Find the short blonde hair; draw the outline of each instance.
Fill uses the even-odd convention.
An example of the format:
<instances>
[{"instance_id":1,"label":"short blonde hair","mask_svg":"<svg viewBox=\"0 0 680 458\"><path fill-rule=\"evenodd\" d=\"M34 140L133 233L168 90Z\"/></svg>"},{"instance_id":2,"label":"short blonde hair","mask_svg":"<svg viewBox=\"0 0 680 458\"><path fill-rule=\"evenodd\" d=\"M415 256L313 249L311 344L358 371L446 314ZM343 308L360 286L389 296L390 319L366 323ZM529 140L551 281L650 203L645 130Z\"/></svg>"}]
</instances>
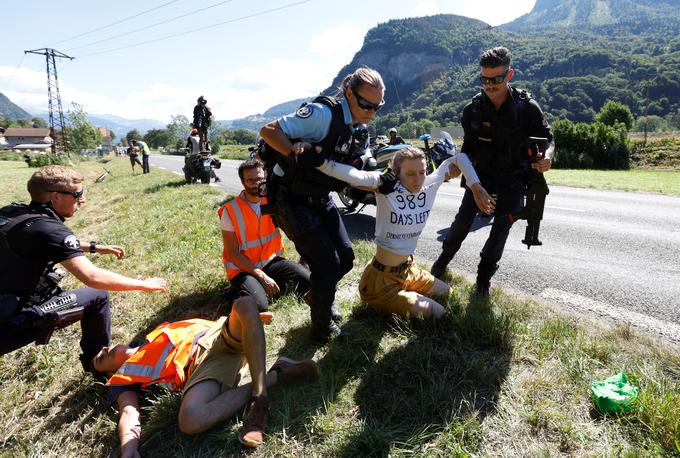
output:
<instances>
[{"instance_id":1,"label":"short blonde hair","mask_svg":"<svg viewBox=\"0 0 680 458\"><path fill-rule=\"evenodd\" d=\"M338 94L343 96L347 89L358 91L365 85L371 86L379 89L384 90L385 86L382 78L379 72L366 66L361 66L352 73L347 75L342 81L340 87L338 87Z\"/></svg>"},{"instance_id":2,"label":"short blonde hair","mask_svg":"<svg viewBox=\"0 0 680 458\"><path fill-rule=\"evenodd\" d=\"M50 165L39 168L31 177L27 183L27 189L33 201L38 202L49 202L49 194L47 190L65 190L70 185L83 183L83 176L78 172L72 169L57 165Z\"/></svg>"},{"instance_id":3,"label":"short blonde hair","mask_svg":"<svg viewBox=\"0 0 680 458\"><path fill-rule=\"evenodd\" d=\"M425 155L423 151L418 148L414 147L408 147L398 150L396 153L390 160L390 167L394 172L398 178L402 163L406 160L413 159L425 159Z\"/></svg>"}]
</instances>

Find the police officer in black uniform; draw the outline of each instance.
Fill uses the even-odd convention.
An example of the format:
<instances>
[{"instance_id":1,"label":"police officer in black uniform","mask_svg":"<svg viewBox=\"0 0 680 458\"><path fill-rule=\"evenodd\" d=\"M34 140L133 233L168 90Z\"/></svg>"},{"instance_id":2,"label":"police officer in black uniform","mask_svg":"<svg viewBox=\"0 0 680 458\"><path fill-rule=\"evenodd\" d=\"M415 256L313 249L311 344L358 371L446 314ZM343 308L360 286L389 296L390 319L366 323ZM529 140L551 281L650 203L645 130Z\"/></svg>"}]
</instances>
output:
<instances>
[{"instance_id":1,"label":"police officer in black uniform","mask_svg":"<svg viewBox=\"0 0 680 458\"><path fill-rule=\"evenodd\" d=\"M365 127L384 103L384 84L379 73L367 67L362 67L344 78L335 97L318 97L311 103L303 105L296 113L283 117L264 126L260 132L261 136L277 153L278 162L273 171L275 180L268 179L270 199L276 206L275 221L293 243L311 271L309 301L311 309L312 337L319 341L338 336L342 332L332 318L341 319L341 315L332 312L337 282L353 267L354 253L341 217L329 193L343 188L345 184L315 169L327 158L347 163L357 156L358 152L368 147L368 137Z\"/></svg>"},{"instance_id":2,"label":"police officer in black uniform","mask_svg":"<svg viewBox=\"0 0 680 458\"><path fill-rule=\"evenodd\" d=\"M64 223L65 219L71 217L85 201L82 176L74 170L54 165L41 168L32 175L27 185L32 200L30 204L12 204L0 209L0 336L0 356L33 342L46 343L54 329L80 320L82 330L81 348L83 353L80 357L86 371L91 371L90 362L101 348L109 344L111 319L109 298L106 290L166 291L165 280L158 278L138 280L96 267L84 256L80 241ZM58 263L89 287L72 291L63 291L57 286L61 276L55 267ZM91 242L85 248L91 253L112 254L121 259L125 253L122 247Z\"/></svg>"},{"instance_id":3,"label":"police officer in black uniform","mask_svg":"<svg viewBox=\"0 0 680 458\"><path fill-rule=\"evenodd\" d=\"M550 169L554 148L553 139L547 119L538 104L527 91L514 88L508 85L515 71L511 68L511 52L503 47L497 47L481 53L480 62L481 70L480 79L483 89L463 110L462 123L464 138L462 149L472 160L484 188L491 194L496 194L496 199L490 199L482 210L489 214L495 210L495 216L489 236L480 254L476 283L476 293L482 297L489 296L490 279L497 270L512 223L506 215L515 213L521 208L528 177L531 169L541 173ZM470 190L466 189L461 205L443 244L443 251L433 265L431 271L437 278L443 276L447 266L459 249L469 231L477 211L477 206ZM529 164L527 152L529 137L547 138L548 144L543 158Z\"/></svg>"}]
</instances>

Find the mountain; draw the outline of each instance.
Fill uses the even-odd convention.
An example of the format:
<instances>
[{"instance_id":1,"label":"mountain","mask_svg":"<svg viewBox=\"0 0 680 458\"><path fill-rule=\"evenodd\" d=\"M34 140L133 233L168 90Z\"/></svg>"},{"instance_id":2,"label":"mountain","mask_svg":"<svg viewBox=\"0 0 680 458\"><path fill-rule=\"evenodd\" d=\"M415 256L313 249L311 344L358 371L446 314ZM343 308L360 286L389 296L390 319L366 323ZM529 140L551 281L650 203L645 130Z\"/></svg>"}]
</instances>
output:
<instances>
[{"instance_id":1,"label":"mountain","mask_svg":"<svg viewBox=\"0 0 680 458\"><path fill-rule=\"evenodd\" d=\"M502 27L507 30L522 31L553 27L568 28L588 28L593 30L606 31L619 30L631 33L643 33L653 28L664 28L664 33L677 33L680 29L677 12L680 7L680 1L676 0L538 0L531 12L518 18Z\"/></svg>"},{"instance_id":2,"label":"mountain","mask_svg":"<svg viewBox=\"0 0 680 458\"><path fill-rule=\"evenodd\" d=\"M229 120L217 121L217 123L220 127L232 130L242 129L246 129L254 131L258 131L265 124L284 115L291 113L297 110L302 103L308 100L304 98L281 103L270 108L263 113L248 116L244 118Z\"/></svg>"},{"instance_id":3,"label":"mountain","mask_svg":"<svg viewBox=\"0 0 680 458\"><path fill-rule=\"evenodd\" d=\"M150 119L128 119L113 115L106 114L98 115L87 114L88 121L94 126L99 127L105 127L114 132L116 140L124 137L131 130L136 129L143 134L151 129L156 129L165 128L166 124L156 120ZM47 113L42 113L37 115L49 122L49 117Z\"/></svg>"},{"instance_id":4,"label":"mountain","mask_svg":"<svg viewBox=\"0 0 680 458\"><path fill-rule=\"evenodd\" d=\"M10 101L4 94L0 93L0 118L5 118L13 120L24 119L30 119L32 116L22 108Z\"/></svg>"}]
</instances>

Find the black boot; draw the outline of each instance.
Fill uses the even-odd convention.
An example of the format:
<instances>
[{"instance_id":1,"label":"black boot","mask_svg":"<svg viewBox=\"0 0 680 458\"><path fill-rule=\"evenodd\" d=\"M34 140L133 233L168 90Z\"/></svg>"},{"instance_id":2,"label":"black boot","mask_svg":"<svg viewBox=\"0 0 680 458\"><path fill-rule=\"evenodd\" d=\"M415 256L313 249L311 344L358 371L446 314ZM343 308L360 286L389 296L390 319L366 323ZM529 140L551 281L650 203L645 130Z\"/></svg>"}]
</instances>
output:
<instances>
[{"instance_id":1,"label":"black boot","mask_svg":"<svg viewBox=\"0 0 680 458\"><path fill-rule=\"evenodd\" d=\"M484 299L489 297L490 291L490 280L499 267L497 264L490 265L482 261L479 265L475 287L475 294L479 297Z\"/></svg>"},{"instance_id":2,"label":"black boot","mask_svg":"<svg viewBox=\"0 0 680 458\"><path fill-rule=\"evenodd\" d=\"M453 258L455 253L449 252L451 251L443 250L436 261L433 264L431 268L431 272L434 277L439 278L443 277L446 272L447 267L450 262Z\"/></svg>"}]
</instances>

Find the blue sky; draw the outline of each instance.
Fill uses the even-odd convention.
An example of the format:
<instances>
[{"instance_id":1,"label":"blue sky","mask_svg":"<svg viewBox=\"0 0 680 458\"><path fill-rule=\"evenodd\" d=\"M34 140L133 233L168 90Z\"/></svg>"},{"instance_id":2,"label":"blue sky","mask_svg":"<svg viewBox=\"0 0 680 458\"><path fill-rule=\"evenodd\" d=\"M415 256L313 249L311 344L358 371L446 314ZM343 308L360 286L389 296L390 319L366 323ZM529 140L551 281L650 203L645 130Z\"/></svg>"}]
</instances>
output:
<instances>
[{"instance_id":1,"label":"blue sky","mask_svg":"<svg viewBox=\"0 0 680 458\"><path fill-rule=\"evenodd\" d=\"M66 110L74 100L92 114L112 114L131 119L150 118L167 123L173 114L190 115L197 97L202 94L206 97L217 119L232 119L262 112L271 106L292 99L314 96L329 85L338 72L361 47L366 31L390 19L448 13L480 19L492 25L500 25L530 11L536 0L421 0L249 0L148 0L144 1L120 0L109 2L74 0L43 1L26 0L5 6L0 34L0 91L31 113L45 112L47 107L45 60L43 56L23 54L23 50L51 47L75 57L74 61L60 60L57 64L62 100ZM199 29L199 31L142 45L137 44ZM118 21L115 25L87 33Z\"/></svg>"}]
</instances>

